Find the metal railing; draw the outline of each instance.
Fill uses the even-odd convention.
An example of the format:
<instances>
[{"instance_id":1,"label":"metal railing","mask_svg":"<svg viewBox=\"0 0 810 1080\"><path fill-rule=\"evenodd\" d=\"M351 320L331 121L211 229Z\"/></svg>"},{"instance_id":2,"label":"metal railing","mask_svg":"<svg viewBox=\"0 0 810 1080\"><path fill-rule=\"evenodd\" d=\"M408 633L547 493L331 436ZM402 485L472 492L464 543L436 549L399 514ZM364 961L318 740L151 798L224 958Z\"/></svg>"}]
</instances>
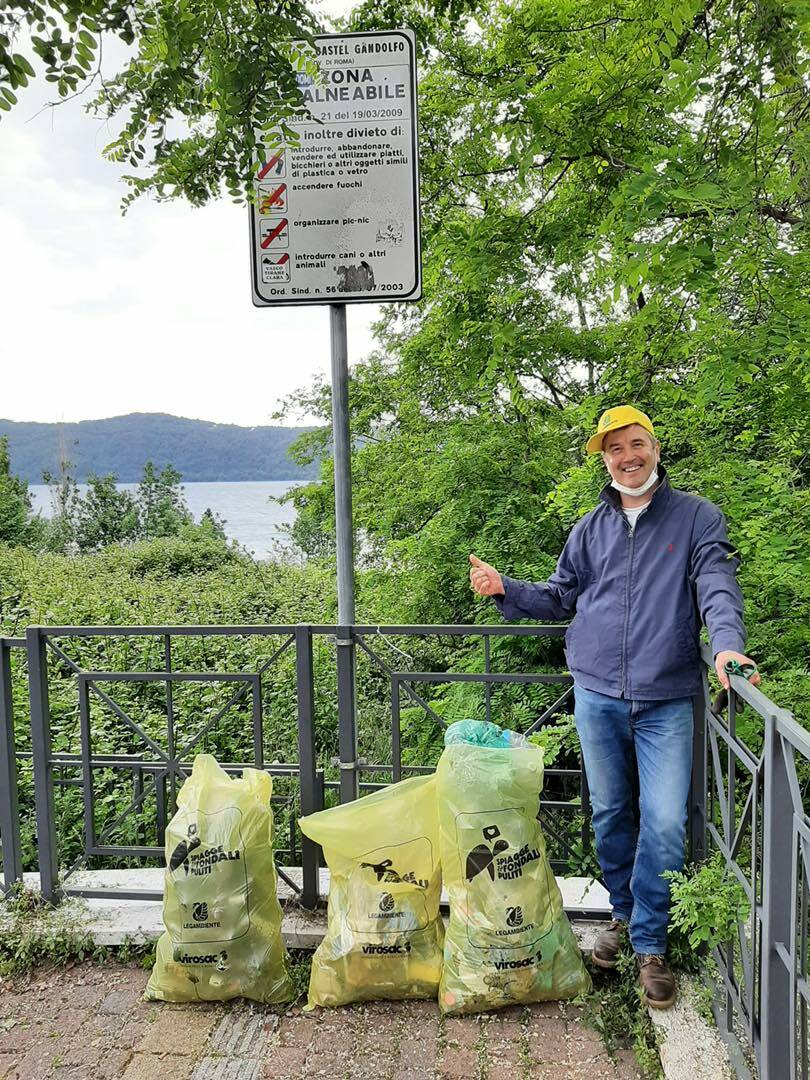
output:
<instances>
[{"instance_id":1,"label":"metal railing","mask_svg":"<svg viewBox=\"0 0 810 1080\"><path fill-rule=\"evenodd\" d=\"M440 684L477 684L483 689L483 715L490 718L495 689L515 684L551 688L548 703L533 716L527 731L536 731L557 713L572 710L572 680L567 673L492 671L493 639L562 637L564 626L391 626L273 625L261 626L30 627L24 639L0 639L0 719L5 740L0 755L0 823L6 888L20 876L22 865L16 785L17 769L24 764L33 773L38 871L42 895L53 903L62 895L160 899L161 892L132 888L108 889L77 883L76 873L83 868L131 860L162 860L165 828L174 811L178 789L190 770L192 757L221 726L241 725L250 735L240 760L219 760L231 774L246 766L262 768L289 789L273 800L285 804L289 835L286 865L301 865L301 883L280 871L303 905L318 903L319 848L296 831L295 817L322 809L332 792L342 803L407 776L432 771L434 763L404 761L401 728L404 704L415 709L439 732L446 726L425 689ZM561 871L591 846L588 790L581 767L546 770L553 795L542 799L541 816L551 845L553 869ZM357 669L360 659L384 687L388 725L387 760L367 760L358 753ZM264 683L285 658L289 666L280 678L296 682L283 723L297 732L297 761L281 760L266 747ZM483 644L482 670L415 670L411 656L395 644L425 639L458 640L476 638ZM24 655L28 670L31 751L15 748L9 656L14 649ZM188 686L227 688L224 702L206 713L192 732L179 730L177 695ZM219 666L223 650L214 648L204 671L184 668L183 642L210 643L236 639L253 642L250 667L231 649L229 671ZM80 852L66 864L56 794L70 788L76 796L70 817L82 820ZM313 646L330 651L328 702L316 701ZM61 730L72 721L79 748L53 747L56 712ZM159 709L147 700L146 717L136 715L136 706L159 688L163 695ZM104 747L97 746L96 730L112 723L117 726ZM136 834L125 842L115 841L115 833L126 827ZM162 710L163 736L156 731L155 714ZM337 725L323 723L326 716L337 712ZM335 745L321 735L325 729L336 736ZM124 704L115 690L126 690L130 698ZM71 683L70 703L66 705L65 681ZM59 708L51 701L57 687Z\"/></svg>"},{"instance_id":2,"label":"metal railing","mask_svg":"<svg viewBox=\"0 0 810 1080\"><path fill-rule=\"evenodd\" d=\"M13 649L21 649L26 645L23 639L0 637L0 841L3 858L3 890L8 891L22 876L23 869L20 836L20 821L18 791L16 748L12 691L11 654Z\"/></svg>"},{"instance_id":3,"label":"metal railing","mask_svg":"<svg viewBox=\"0 0 810 1080\"><path fill-rule=\"evenodd\" d=\"M696 788L703 792L703 799L691 808L699 843L707 853L721 852L728 870L745 894L751 912L746 922L739 925L736 937L712 951L723 983L722 999L715 1002L715 1017L730 1039L749 1044L762 1080L807 1080L810 1063L810 1044L808 1040L810 891L810 732L743 678L731 676L732 690L722 711L713 707L704 675L702 697L706 704L702 750L696 751ZM704 661L712 663L711 653L704 648ZM745 1070L742 1054L737 1071Z\"/></svg>"},{"instance_id":4,"label":"metal railing","mask_svg":"<svg viewBox=\"0 0 810 1080\"><path fill-rule=\"evenodd\" d=\"M493 691L514 684L554 687L523 730L536 732L560 712L572 712L572 679L565 673L492 671L493 643L502 638L560 638L565 626L343 626L325 625L107 627L31 627L25 639L0 638L0 832L5 890L23 874L18 783L22 764L33 771L38 872L43 895L51 902L66 894L160 899L160 892L82 888L70 879L87 862L163 859L163 834L194 753L224 725L230 709L244 709L245 757L223 764L232 774L249 765L267 770L287 791L273 798L286 806L289 864L301 866L301 881L286 879L304 906L319 902L319 848L296 831L295 816L321 810L330 796L345 802L406 776L431 771L434 765L403 760L403 703L440 729L446 725L427 689L440 684L477 684L484 689L483 715L491 718ZM810 734L753 686L734 676L726 719L712 708L705 671L695 703L694 765L690 796L689 843L693 862L718 849L749 900L752 915L735 940L714 951L724 984L725 1010L717 1019L730 1032L738 1030L752 1048L763 1080L806 1080L808 1073L808 932L810 864L810 819L806 810L810 785ZM555 853L551 866L564 873L568 859L591 844L587 782L581 768L550 769L540 816ZM366 761L358 752L358 660L378 680L377 703L387 694L387 760ZM421 670L401 644L436 639L478 638L483 645L482 670ZM281 678L295 683L282 724L296 729L297 761L278 761L266 743L264 683L285 663ZM68 787L81 794L82 849L71 865L62 867L54 793ZM219 669L228 649L213 648L203 671L177 667L183 642L211 643L238 638L252 642L251 664L236 671ZM52 686L75 683L74 717L79 751L53 748ZM14 745L11 658L28 663L31 752ZM225 702L208 708L194 732L181 731L176 696L194 686L226 688ZM115 719L126 752L101 752L94 745L96 707ZM162 688L166 738L156 737L154 701L150 722L132 715L134 703L157 688ZM113 833L150 804L155 808L134 826L136 842L114 843ZM111 642L119 645L118 660L130 661L138 643L138 663L100 664ZM739 722L745 706L759 718L756 725L742 723L758 744L747 744ZM326 685L316 684L314 648L330 670ZM116 687L139 687L125 707L113 695ZM122 775L133 793L122 811L117 809ZM99 824L99 801L116 802L116 812ZM470 668L469 650L462 666Z\"/></svg>"}]
</instances>

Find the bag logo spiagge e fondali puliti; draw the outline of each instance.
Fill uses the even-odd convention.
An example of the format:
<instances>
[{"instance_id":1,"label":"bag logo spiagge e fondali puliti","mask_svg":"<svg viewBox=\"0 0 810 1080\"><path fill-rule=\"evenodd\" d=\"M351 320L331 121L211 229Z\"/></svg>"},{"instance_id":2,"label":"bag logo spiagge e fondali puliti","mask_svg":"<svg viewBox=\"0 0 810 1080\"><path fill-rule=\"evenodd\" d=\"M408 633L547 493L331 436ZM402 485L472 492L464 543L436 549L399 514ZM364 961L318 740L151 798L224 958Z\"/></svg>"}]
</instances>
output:
<instances>
[{"instance_id":1,"label":"bag logo spiagge e fondali puliti","mask_svg":"<svg viewBox=\"0 0 810 1080\"><path fill-rule=\"evenodd\" d=\"M391 859L386 859L378 863L360 862L360 869L370 869L375 875L377 882L410 884L426 890L429 883L427 879L417 878L414 871L408 871L402 874L398 873L393 867Z\"/></svg>"},{"instance_id":2,"label":"bag logo spiagge e fondali puliti","mask_svg":"<svg viewBox=\"0 0 810 1080\"><path fill-rule=\"evenodd\" d=\"M205 876L220 862L241 860L242 856L239 849L225 850L224 845L219 845L202 848L202 841L198 834L198 826L194 823L189 823L187 830L187 838L179 842L169 859L169 869L171 874L182 865L186 876Z\"/></svg>"},{"instance_id":3,"label":"bag logo spiagge e fondali puliti","mask_svg":"<svg viewBox=\"0 0 810 1080\"><path fill-rule=\"evenodd\" d=\"M175 848L170 858L169 864L170 872L173 872L184 864L190 853L201 845L201 840L197 833L197 825L194 823L189 823L187 830L187 838L179 843Z\"/></svg>"},{"instance_id":4,"label":"bag logo spiagge e fondali puliti","mask_svg":"<svg viewBox=\"0 0 810 1080\"><path fill-rule=\"evenodd\" d=\"M471 881L486 869L491 880L513 880L522 876L524 866L540 858L540 851L526 844L512 855L503 854L509 849L509 843L501 837L500 830L495 824L482 828L482 834L486 842L478 844L467 855L465 872L466 880Z\"/></svg>"}]
</instances>

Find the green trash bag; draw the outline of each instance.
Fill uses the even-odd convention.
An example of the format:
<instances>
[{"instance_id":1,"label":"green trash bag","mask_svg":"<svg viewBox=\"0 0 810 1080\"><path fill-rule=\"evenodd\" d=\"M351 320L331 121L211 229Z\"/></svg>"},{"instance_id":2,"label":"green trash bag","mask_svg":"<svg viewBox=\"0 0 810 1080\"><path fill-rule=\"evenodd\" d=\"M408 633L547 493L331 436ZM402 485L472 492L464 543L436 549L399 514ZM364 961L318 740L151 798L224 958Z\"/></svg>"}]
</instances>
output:
<instances>
[{"instance_id":1,"label":"green trash bag","mask_svg":"<svg viewBox=\"0 0 810 1080\"><path fill-rule=\"evenodd\" d=\"M146 998L178 1002L224 1000L241 996L266 1003L289 1001L292 991L286 952L281 939L282 915L276 892L277 877L273 859L272 777L255 769L244 769L242 779L230 778L211 755L198 755L191 774L178 795L178 810L166 829L166 861L163 916L166 930L158 942L156 962L146 989Z\"/></svg>"},{"instance_id":2,"label":"green trash bag","mask_svg":"<svg viewBox=\"0 0 810 1080\"><path fill-rule=\"evenodd\" d=\"M322 845L330 873L327 934L313 956L307 1008L381 999L436 998L441 973L444 926L439 913L441 882L434 776L411 778L356 801L302 818L300 824L304 834Z\"/></svg>"},{"instance_id":3,"label":"green trash bag","mask_svg":"<svg viewBox=\"0 0 810 1080\"><path fill-rule=\"evenodd\" d=\"M543 780L543 753L533 744L496 747L458 742L445 746L436 771L442 868L450 903L450 918L445 945L439 1004L443 1013L456 1014L483 1011L515 1004L573 997L589 989L590 980L562 904L560 892L548 862L543 834L536 817Z\"/></svg>"}]
</instances>

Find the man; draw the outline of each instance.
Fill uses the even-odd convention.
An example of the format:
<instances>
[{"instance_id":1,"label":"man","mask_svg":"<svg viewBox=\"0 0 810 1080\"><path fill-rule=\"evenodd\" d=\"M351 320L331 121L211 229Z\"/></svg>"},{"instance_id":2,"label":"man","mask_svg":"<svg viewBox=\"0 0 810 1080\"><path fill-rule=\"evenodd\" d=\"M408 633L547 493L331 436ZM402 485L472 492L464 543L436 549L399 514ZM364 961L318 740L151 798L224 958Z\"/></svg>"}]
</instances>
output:
<instances>
[{"instance_id":1,"label":"man","mask_svg":"<svg viewBox=\"0 0 810 1080\"><path fill-rule=\"evenodd\" d=\"M693 699L700 685L699 637L701 621L709 630L718 678L728 688L725 663L753 664L742 652L745 644L742 597L735 577L737 565L720 510L707 500L672 488L660 460L660 446L649 417L631 406L619 406L604 413L586 447L589 453L600 452L610 477L597 507L575 523L552 576L544 584L513 580L471 554L470 584L480 596L492 596L505 619L563 620L575 615L566 633L566 657L575 685L575 718L590 790L597 855L610 894L613 920L594 945L593 960L600 967L615 968L627 934L637 957L643 995L650 1006L667 1009L676 999L675 981L665 961L670 891L662 872L682 868L692 759ZM638 768L640 821L637 828L633 802L633 771Z\"/></svg>"}]
</instances>

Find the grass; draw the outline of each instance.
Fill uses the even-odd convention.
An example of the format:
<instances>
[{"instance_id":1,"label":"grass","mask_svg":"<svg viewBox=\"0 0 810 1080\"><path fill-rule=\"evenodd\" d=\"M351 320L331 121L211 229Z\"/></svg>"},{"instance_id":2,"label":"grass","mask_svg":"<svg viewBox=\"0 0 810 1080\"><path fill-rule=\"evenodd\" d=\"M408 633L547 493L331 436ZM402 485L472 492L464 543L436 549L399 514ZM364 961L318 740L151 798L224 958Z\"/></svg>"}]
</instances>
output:
<instances>
[{"instance_id":1,"label":"grass","mask_svg":"<svg viewBox=\"0 0 810 1080\"><path fill-rule=\"evenodd\" d=\"M598 1033L610 1055L630 1044L635 1054L639 1068L648 1080L663 1080L664 1076L660 1061L656 1029L642 1000L635 958L631 952L620 955L617 970L606 971L594 965L588 965L594 985L591 993L575 1000L583 1009L583 1021Z\"/></svg>"}]
</instances>

